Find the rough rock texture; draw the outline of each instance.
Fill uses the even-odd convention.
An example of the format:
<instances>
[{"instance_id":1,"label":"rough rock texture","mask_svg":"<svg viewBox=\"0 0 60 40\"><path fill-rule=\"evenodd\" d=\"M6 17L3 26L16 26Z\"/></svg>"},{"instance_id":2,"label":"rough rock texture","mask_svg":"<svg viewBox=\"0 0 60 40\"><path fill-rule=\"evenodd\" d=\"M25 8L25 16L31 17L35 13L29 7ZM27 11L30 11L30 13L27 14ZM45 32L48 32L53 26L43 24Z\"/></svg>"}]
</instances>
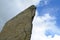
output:
<instances>
[{"instance_id":1,"label":"rough rock texture","mask_svg":"<svg viewBox=\"0 0 60 40\"><path fill-rule=\"evenodd\" d=\"M33 5L31 6L22 12L17 15L13 18L7 22L6 23L4 26L4 27L0 34L0 40L30 40L31 37L32 25L33 18L35 14L35 9L37 8Z\"/></svg>"}]
</instances>

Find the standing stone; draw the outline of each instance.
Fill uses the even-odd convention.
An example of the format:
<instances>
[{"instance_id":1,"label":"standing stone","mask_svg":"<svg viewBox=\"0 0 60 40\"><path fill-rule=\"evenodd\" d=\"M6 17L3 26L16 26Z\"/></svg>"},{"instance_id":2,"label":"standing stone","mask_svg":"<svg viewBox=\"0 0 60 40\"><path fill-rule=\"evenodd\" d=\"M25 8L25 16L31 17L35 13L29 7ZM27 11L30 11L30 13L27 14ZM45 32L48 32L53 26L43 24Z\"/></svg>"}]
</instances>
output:
<instances>
[{"instance_id":1,"label":"standing stone","mask_svg":"<svg viewBox=\"0 0 60 40\"><path fill-rule=\"evenodd\" d=\"M30 40L31 36L32 26L33 16L34 18L35 14L36 7L33 5L31 6L22 12L17 15L13 18L7 22L6 23L4 26L4 27L0 34L0 40Z\"/></svg>"}]
</instances>

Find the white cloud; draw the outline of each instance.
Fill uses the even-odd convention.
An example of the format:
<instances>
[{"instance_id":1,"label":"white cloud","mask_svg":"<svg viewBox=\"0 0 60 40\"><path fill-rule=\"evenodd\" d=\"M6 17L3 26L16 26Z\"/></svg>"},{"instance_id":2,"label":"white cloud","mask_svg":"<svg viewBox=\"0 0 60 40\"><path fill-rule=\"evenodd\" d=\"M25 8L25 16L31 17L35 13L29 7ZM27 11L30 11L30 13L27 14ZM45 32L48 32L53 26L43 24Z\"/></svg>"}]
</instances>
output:
<instances>
[{"instance_id":1,"label":"white cloud","mask_svg":"<svg viewBox=\"0 0 60 40\"><path fill-rule=\"evenodd\" d=\"M37 15L35 17L33 23L33 28L32 33L31 40L60 40L60 36L59 35L55 35L55 33L57 33L58 29L57 31L57 26L55 25L56 21L54 20L57 19L53 16L50 16L49 13L47 13L42 16L37 16L38 14L38 12L36 12ZM52 32L50 36L48 35L47 37L45 33L47 31L45 30L49 30L47 29L52 30L49 32ZM54 35L53 39L52 36L52 35Z\"/></svg>"},{"instance_id":2,"label":"white cloud","mask_svg":"<svg viewBox=\"0 0 60 40\"><path fill-rule=\"evenodd\" d=\"M20 8L20 10L26 9L28 7L32 5L38 5L41 0L15 0L13 1L17 4L15 5Z\"/></svg>"}]
</instances>

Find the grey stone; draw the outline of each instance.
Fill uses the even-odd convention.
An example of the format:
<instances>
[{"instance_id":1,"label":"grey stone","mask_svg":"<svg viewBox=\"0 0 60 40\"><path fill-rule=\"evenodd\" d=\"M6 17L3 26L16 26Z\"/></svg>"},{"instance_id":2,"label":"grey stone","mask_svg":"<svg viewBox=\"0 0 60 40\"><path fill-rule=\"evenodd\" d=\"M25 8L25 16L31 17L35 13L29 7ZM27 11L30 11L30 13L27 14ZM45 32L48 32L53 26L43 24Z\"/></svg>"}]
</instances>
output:
<instances>
[{"instance_id":1,"label":"grey stone","mask_svg":"<svg viewBox=\"0 0 60 40\"><path fill-rule=\"evenodd\" d=\"M35 15L35 13L36 7L33 5L31 6L22 12L17 15L7 22L6 23L3 28L3 29L0 34L0 40L30 40L31 36L32 28L32 22Z\"/></svg>"}]
</instances>

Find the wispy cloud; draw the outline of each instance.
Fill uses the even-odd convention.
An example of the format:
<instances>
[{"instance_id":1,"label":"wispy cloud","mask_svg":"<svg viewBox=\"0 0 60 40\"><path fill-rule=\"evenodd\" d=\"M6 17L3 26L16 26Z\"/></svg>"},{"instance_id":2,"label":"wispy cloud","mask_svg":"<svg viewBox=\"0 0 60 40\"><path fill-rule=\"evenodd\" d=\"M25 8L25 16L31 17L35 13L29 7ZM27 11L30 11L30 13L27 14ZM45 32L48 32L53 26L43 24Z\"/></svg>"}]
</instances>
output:
<instances>
[{"instance_id":1,"label":"wispy cloud","mask_svg":"<svg viewBox=\"0 0 60 40\"><path fill-rule=\"evenodd\" d=\"M37 16L38 14L38 12L36 12L36 15L33 22L33 28L32 33L31 40L59 40L60 38L60 36L56 35L56 33L60 33L60 32L57 32L58 30L57 26L54 24L56 24L56 20L54 19L57 19L53 16L49 16L51 15L48 13L47 13L42 16ZM48 35L48 36L47 37L47 35Z\"/></svg>"}]
</instances>

